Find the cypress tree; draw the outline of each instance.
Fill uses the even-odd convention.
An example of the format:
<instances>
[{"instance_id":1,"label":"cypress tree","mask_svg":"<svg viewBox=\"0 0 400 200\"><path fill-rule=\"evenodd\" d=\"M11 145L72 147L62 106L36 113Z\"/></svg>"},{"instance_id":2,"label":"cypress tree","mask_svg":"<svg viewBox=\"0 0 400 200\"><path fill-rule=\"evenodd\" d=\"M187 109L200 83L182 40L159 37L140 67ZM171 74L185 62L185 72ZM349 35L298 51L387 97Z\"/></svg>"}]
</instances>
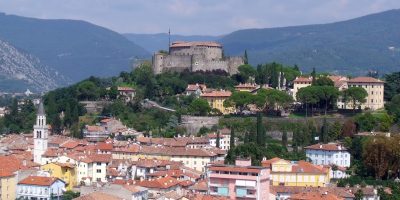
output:
<instances>
[{"instance_id":1,"label":"cypress tree","mask_svg":"<svg viewBox=\"0 0 400 200\"><path fill-rule=\"evenodd\" d=\"M288 142L288 138L286 129L284 129L282 135L282 144L286 149Z\"/></svg>"},{"instance_id":2,"label":"cypress tree","mask_svg":"<svg viewBox=\"0 0 400 200\"><path fill-rule=\"evenodd\" d=\"M233 149L235 146L235 136L234 129L235 128L231 127L230 140L230 149Z\"/></svg>"},{"instance_id":3,"label":"cypress tree","mask_svg":"<svg viewBox=\"0 0 400 200\"><path fill-rule=\"evenodd\" d=\"M312 73L311 72L312 80L312 85L315 85L316 79L316 71L314 66Z\"/></svg>"},{"instance_id":4,"label":"cypress tree","mask_svg":"<svg viewBox=\"0 0 400 200\"><path fill-rule=\"evenodd\" d=\"M245 50L244 55L244 64L248 64L248 59L247 50Z\"/></svg>"},{"instance_id":5,"label":"cypress tree","mask_svg":"<svg viewBox=\"0 0 400 200\"><path fill-rule=\"evenodd\" d=\"M265 129L262 122L262 116L261 112L258 112L257 117L257 132L256 141L257 139L256 143L260 146L265 146Z\"/></svg>"},{"instance_id":6,"label":"cypress tree","mask_svg":"<svg viewBox=\"0 0 400 200\"><path fill-rule=\"evenodd\" d=\"M217 148L220 148L220 134L218 130L217 132L216 145Z\"/></svg>"},{"instance_id":7,"label":"cypress tree","mask_svg":"<svg viewBox=\"0 0 400 200\"><path fill-rule=\"evenodd\" d=\"M328 133L328 124L326 118L323 119L323 124L321 128L321 132L320 136L321 140L325 143L327 143L329 139L328 136L329 138Z\"/></svg>"}]
</instances>

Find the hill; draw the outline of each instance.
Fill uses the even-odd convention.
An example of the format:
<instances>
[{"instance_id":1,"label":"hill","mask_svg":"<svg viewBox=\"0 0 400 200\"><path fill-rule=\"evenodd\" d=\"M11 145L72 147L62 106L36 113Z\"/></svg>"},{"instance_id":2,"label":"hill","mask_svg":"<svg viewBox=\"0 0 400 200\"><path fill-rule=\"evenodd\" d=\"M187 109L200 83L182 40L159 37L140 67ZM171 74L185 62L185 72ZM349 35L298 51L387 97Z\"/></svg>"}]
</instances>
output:
<instances>
[{"instance_id":1,"label":"hill","mask_svg":"<svg viewBox=\"0 0 400 200\"><path fill-rule=\"evenodd\" d=\"M69 80L64 77L54 70L40 63L39 59L29 54L20 51L11 45L5 42L0 40L0 91L11 92L19 91L20 92L24 91L28 89L35 92L43 91L47 91L55 88L61 85L69 83Z\"/></svg>"},{"instance_id":2,"label":"hill","mask_svg":"<svg viewBox=\"0 0 400 200\"><path fill-rule=\"evenodd\" d=\"M249 56L250 63L255 64L275 61L290 65L297 64L307 71L310 71L314 66L318 71L338 72L348 74L365 74L367 69L372 69L379 70L381 73L400 70L400 10L391 10L374 14L350 20L327 24L299 26L276 28L252 29L240 30L227 35L219 40L224 46L227 54L243 55L243 51L247 49Z\"/></svg>"},{"instance_id":3,"label":"hill","mask_svg":"<svg viewBox=\"0 0 400 200\"><path fill-rule=\"evenodd\" d=\"M113 31L84 21L72 20L55 20L28 18L0 13L0 39L7 42L20 49L39 58L43 64L48 66L54 69L63 75L71 79L75 82L91 76L110 76L132 68L132 62L137 58L149 57L150 55L146 50L128 40L123 36Z\"/></svg>"},{"instance_id":4,"label":"hill","mask_svg":"<svg viewBox=\"0 0 400 200\"><path fill-rule=\"evenodd\" d=\"M159 50L167 50L168 48L168 42L169 38L168 34L164 33L152 34L141 34L128 33L124 34L124 36L134 43L139 45L146 49L148 51L152 53L156 52ZM171 42L174 41L214 41L219 39L221 37L217 36L206 36L194 35L190 36L176 35L171 35Z\"/></svg>"}]
</instances>

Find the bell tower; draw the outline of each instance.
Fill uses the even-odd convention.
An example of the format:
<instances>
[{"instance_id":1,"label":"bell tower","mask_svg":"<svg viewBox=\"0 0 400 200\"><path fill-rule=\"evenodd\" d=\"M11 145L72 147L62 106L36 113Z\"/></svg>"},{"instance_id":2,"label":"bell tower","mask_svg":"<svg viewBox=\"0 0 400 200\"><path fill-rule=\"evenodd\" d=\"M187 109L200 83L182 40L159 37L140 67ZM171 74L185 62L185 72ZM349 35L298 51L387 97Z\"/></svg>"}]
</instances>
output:
<instances>
[{"instance_id":1,"label":"bell tower","mask_svg":"<svg viewBox=\"0 0 400 200\"><path fill-rule=\"evenodd\" d=\"M48 144L48 127L46 121L46 117L44 109L43 102L41 101L39 105L38 111L37 114L36 123L33 128L34 128L33 134L34 140L34 148L33 152L34 156L34 162L40 164L45 164L42 160L42 156L45 152L47 150Z\"/></svg>"}]
</instances>

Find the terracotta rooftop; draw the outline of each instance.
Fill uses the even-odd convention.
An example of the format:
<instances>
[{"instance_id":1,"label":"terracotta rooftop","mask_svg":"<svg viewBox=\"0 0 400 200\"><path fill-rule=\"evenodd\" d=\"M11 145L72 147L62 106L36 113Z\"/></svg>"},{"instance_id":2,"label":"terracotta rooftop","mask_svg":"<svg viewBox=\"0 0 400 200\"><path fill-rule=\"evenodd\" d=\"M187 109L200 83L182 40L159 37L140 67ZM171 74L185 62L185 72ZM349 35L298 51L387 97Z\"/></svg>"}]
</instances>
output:
<instances>
[{"instance_id":1,"label":"terracotta rooftop","mask_svg":"<svg viewBox=\"0 0 400 200\"><path fill-rule=\"evenodd\" d=\"M300 173L298 172L305 173L316 173L323 174L327 173L328 168L322 167L324 166L315 165L311 163L301 160L296 163L298 164L293 165L292 168L292 172L295 172Z\"/></svg>"},{"instance_id":2,"label":"terracotta rooftop","mask_svg":"<svg viewBox=\"0 0 400 200\"><path fill-rule=\"evenodd\" d=\"M179 47L186 47L199 46L216 47L222 47L222 45L216 42L208 41L198 41L190 42L178 41L174 41L176 42L171 42L173 43L169 46L172 48Z\"/></svg>"},{"instance_id":3,"label":"terracotta rooftop","mask_svg":"<svg viewBox=\"0 0 400 200\"><path fill-rule=\"evenodd\" d=\"M117 90L120 91L135 91L135 89L130 87L117 87Z\"/></svg>"},{"instance_id":4,"label":"terracotta rooftop","mask_svg":"<svg viewBox=\"0 0 400 200\"><path fill-rule=\"evenodd\" d=\"M120 198L113 195L108 194L101 192L96 191L92 193L90 193L76 198L73 200L123 200L123 198Z\"/></svg>"},{"instance_id":5,"label":"terracotta rooftop","mask_svg":"<svg viewBox=\"0 0 400 200\"><path fill-rule=\"evenodd\" d=\"M353 78L347 81L350 83L384 83L384 82L378 79L377 79L370 77L357 77Z\"/></svg>"},{"instance_id":6,"label":"terracotta rooftop","mask_svg":"<svg viewBox=\"0 0 400 200\"><path fill-rule=\"evenodd\" d=\"M312 78L310 77L298 77L293 81L296 82L307 82L311 83L312 82Z\"/></svg>"},{"instance_id":7,"label":"terracotta rooftop","mask_svg":"<svg viewBox=\"0 0 400 200\"><path fill-rule=\"evenodd\" d=\"M304 192L296 194L295 194L290 197L289 200L344 200L344 198L342 198L330 193L325 194L325 193L322 194L318 192Z\"/></svg>"},{"instance_id":8,"label":"terracotta rooftop","mask_svg":"<svg viewBox=\"0 0 400 200\"><path fill-rule=\"evenodd\" d=\"M255 89L259 86L256 84L246 83L242 84L244 83L241 83L235 86L234 87L238 89L244 88L247 89L247 88L251 89Z\"/></svg>"},{"instance_id":9,"label":"terracotta rooftop","mask_svg":"<svg viewBox=\"0 0 400 200\"><path fill-rule=\"evenodd\" d=\"M34 176L28 176L28 177L20 181L18 184L31 185L44 186L48 186L52 185L55 181L60 180L60 179L54 177L50 177Z\"/></svg>"},{"instance_id":10,"label":"terracotta rooftop","mask_svg":"<svg viewBox=\"0 0 400 200\"><path fill-rule=\"evenodd\" d=\"M322 144L318 143L320 144L316 144L309 146L303 148L307 149L318 150L335 151L346 151L347 149L343 146L340 144L334 143Z\"/></svg>"},{"instance_id":11,"label":"terracotta rooftop","mask_svg":"<svg viewBox=\"0 0 400 200\"><path fill-rule=\"evenodd\" d=\"M230 97L232 93L229 91L212 91L210 92L201 94L202 97Z\"/></svg>"},{"instance_id":12,"label":"terracotta rooftop","mask_svg":"<svg viewBox=\"0 0 400 200\"><path fill-rule=\"evenodd\" d=\"M199 89L201 90L206 89L206 85L204 84L188 84L187 89L186 87L186 91L197 91L195 90Z\"/></svg>"},{"instance_id":13,"label":"terracotta rooftop","mask_svg":"<svg viewBox=\"0 0 400 200\"><path fill-rule=\"evenodd\" d=\"M189 188L190 190L203 191L201 192L208 191L208 185L206 181L207 180L202 180L197 182Z\"/></svg>"},{"instance_id":14,"label":"terracotta rooftop","mask_svg":"<svg viewBox=\"0 0 400 200\"><path fill-rule=\"evenodd\" d=\"M166 189L175 186L179 184L179 182L177 179L170 177L163 177L165 178L161 178L150 180L136 181L136 185L138 185L147 188L164 189Z\"/></svg>"}]
</instances>

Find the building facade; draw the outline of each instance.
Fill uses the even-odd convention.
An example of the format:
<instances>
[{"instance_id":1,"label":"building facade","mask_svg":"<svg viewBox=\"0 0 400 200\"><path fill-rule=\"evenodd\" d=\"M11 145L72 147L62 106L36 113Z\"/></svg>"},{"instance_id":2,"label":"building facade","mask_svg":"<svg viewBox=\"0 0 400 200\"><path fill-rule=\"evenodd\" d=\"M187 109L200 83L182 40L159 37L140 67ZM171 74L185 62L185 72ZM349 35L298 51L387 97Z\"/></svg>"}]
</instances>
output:
<instances>
[{"instance_id":1,"label":"building facade","mask_svg":"<svg viewBox=\"0 0 400 200\"><path fill-rule=\"evenodd\" d=\"M50 176L58 178L66 183L66 189L71 191L73 187L77 186L76 168L74 164L66 163L49 163L42 166L41 167L42 170L49 172Z\"/></svg>"},{"instance_id":2,"label":"building facade","mask_svg":"<svg viewBox=\"0 0 400 200\"><path fill-rule=\"evenodd\" d=\"M320 165L314 165L310 163L303 161L293 162L278 158L274 158L270 160L262 160L262 166L269 167L271 168L271 178L273 186L296 186L319 187L325 187L330 181L330 168L325 167Z\"/></svg>"},{"instance_id":3,"label":"building facade","mask_svg":"<svg viewBox=\"0 0 400 200\"><path fill-rule=\"evenodd\" d=\"M208 166L207 171L208 190L208 194L213 195L220 196L224 196L230 199L250 199L265 200L269 199L270 172L269 169L270 168L262 167L251 166L251 160L237 160L235 165L214 165Z\"/></svg>"},{"instance_id":4,"label":"building facade","mask_svg":"<svg viewBox=\"0 0 400 200\"><path fill-rule=\"evenodd\" d=\"M328 144L317 144L309 146L304 148L306 152L306 156L311 160L313 164L318 165L336 165L342 167L350 167L350 154L345 147L344 147L340 144L334 143L330 143Z\"/></svg>"},{"instance_id":5,"label":"building facade","mask_svg":"<svg viewBox=\"0 0 400 200\"><path fill-rule=\"evenodd\" d=\"M206 100L209 104L211 108L219 110L222 114L226 114L233 113L235 109L232 107L224 107L224 102L233 94L229 91L211 91L213 92L203 93L200 97Z\"/></svg>"},{"instance_id":6,"label":"building facade","mask_svg":"<svg viewBox=\"0 0 400 200\"><path fill-rule=\"evenodd\" d=\"M365 102L360 105L359 109L370 109L375 110L379 109L384 108L384 82L378 79L370 77L357 77L350 79L346 77L342 76L327 76L334 82L334 86L340 91L344 91L350 87L360 87L365 89L368 94ZM300 89L309 86L311 86L312 82L312 77L297 77L294 81L292 92L292 96L296 101L296 95ZM337 103L337 107L340 109L353 109L353 102L348 102L350 101L344 102L343 97L339 97Z\"/></svg>"},{"instance_id":7,"label":"building facade","mask_svg":"<svg viewBox=\"0 0 400 200\"><path fill-rule=\"evenodd\" d=\"M368 95L366 99L366 102L361 104L361 109L365 109L368 108L374 110L384 108L384 82L380 80L370 77L355 77L357 78L350 79L347 84L348 84L348 87L359 87L363 88L367 91ZM352 104L349 104L345 107L352 109Z\"/></svg>"},{"instance_id":8,"label":"building facade","mask_svg":"<svg viewBox=\"0 0 400 200\"><path fill-rule=\"evenodd\" d=\"M17 198L28 199L46 200L57 199L61 199L64 191L65 191L65 183L61 180L57 178L50 177L32 176L28 176L28 177L20 181L17 186Z\"/></svg>"},{"instance_id":9,"label":"building facade","mask_svg":"<svg viewBox=\"0 0 400 200\"><path fill-rule=\"evenodd\" d=\"M175 71L179 72L186 71L193 71L191 72L202 71L204 72L209 71L223 71L231 75L237 73L238 66L243 65L244 61L242 57L223 57L223 49L221 44L214 42L188 42L176 41L171 44L169 48L169 53L161 52L155 53L153 56L153 70L155 74L158 74L169 71Z\"/></svg>"}]
</instances>

